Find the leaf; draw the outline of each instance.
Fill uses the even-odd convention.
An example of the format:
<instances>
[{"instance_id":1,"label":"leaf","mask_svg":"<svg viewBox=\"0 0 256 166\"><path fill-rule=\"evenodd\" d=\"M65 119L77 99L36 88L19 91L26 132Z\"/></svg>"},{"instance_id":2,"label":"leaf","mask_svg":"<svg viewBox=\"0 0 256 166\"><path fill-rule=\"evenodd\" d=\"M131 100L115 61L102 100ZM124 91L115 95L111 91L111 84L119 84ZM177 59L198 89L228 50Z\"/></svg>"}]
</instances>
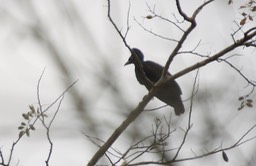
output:
<instances>
[{"instance_id":1,"label":"leaf","mask_svg":"<svg viewBox=\"0 0 256 166\"><path fill-rule=\"evenodd\" d=\"M29 129L26 129L25 132L28 137L30 136L30 134Z\"/></svg>"},{"instance_id":2,"label":"leaf","mask_svg":"<svg viewBox=\"0 0 256 166\"><path fill-rule=\"evenodd\" d=\"M252 103L246 103L247 106L251 108L253 107Z\"/></svg>"},{"instance_id":3,"label":"leaf","mask_svg":"<svg viewBox=\"0 0 256 166\"><path fill-rule=\"evenodd\" d=\"M33 114L34 113L36 112L34 106L33 105L29 105L29 107Z\"/></svg>"},{"instance_id":4,"label":"leaf","mask_svg":"<svg viewBox=\"0 0 256 166\"><path fill-rule=\"evenodd\" d=\"M244 107L244 105L241 105L238 109L238 111L242 110Z\"/></svg>"},{"instance_id":5,"label":"leaf","mask_svg":"<svg viewBox=\"0 0 256 166\"><path fill-rule=\"evenodd\" d=\"M249 6L251 6L254 2L255 1L251 0L248 2Z\"/></svg>"},{"instance_id":6,"label":"leaf","mask_svg":"<svg viewBox=\"0 0 256 166\"><path fill-rule=\"evenodd\" d=\"M240 21L240 25L244 25L246 22L247 17L246 19L246 17L244 18Z\"/></svg>"},{"instance_id":7,"label":"leaf","mask_svg":"<svg viewBox=\"0 0 256 166\"><path fill-rule=\"evenodd\" d=\"M238 98L239 101L244 100L244 97L242 96Z\"/></svg>"},{"instance_id":8,"label":"leaf","mask_svg":"<svg viewBox=\"0 0 256 166\"><path fill-rule=\"evenodd\" d=\"M244 12L243 11L242 16L246 17L247 15L248 14Z\"/></svg>"},{"instance_id":9,"label":"leaf","mask_svg":"<svg viewBox=\"0 0 256 166\"><path fill-rule=\"evenodd\" d=\"M27 114L23 113L22 115L24 119L29 120L29 116Z\"/></svg>"},{"instance_id":10,"label":"leaf","mask_svg":"<svg viewBox=\"0 0 256 166\"><path fill-rule=\"evenodd\" d=\"M25 131L20 131L19 135L19 139L20 138L23 136L24 132Z\"/></svg>"},{"instance_id":11,"label":"leaf","mask_svg":"<svg viewBox=\"0 0 256 166\"><path fill-rule=\"evenodd\" d=\"M248 103L252 103L254 101L252 99L248 99L246 100Z\"/></svg>"},{"instance_id":12,"label":"leaf","mask_svg":"<svg viewBox=\"0 0 256 166\"><path fill-rule=\"evenodd\" d=\"M239 7L241 8L240 9L248 7L244 5L243 5Z\"/></svg>"},{"instance_id":13,"label":"leaf","mask_svg":"<svg viewBox=\"0 0 256 166\"><path fill-rule=\"evenodd\" d=\"M35 127L32 125L30 125L30 129L33 130L35 130Z\"/></svg>"},{"instance_id":14,"label":"leaf","mask_svg":"<svg viewBox=\"0 0 256 166\"><path fill-rule=\"evenodd\" d=\"M253 12L255 12L256 10L256 6L253 6L251 10Z\"/></svg>"},{"instance_id":15,"label":"leaf","mask_svg":"<svg viewBox=\"0 0 256 166\"><path fill-rule=\"evenodd\" d=\"M24 126L27 124L25 122L21 122L21 125Z\"/></svg>"},{"instance_id":16,"label":"leaf","mask_svg":"<svg viewBox=\"0 0 256 166\"><path fill-rule=\"evenodd\" d=\"M154 17L151 15L146 16L147 19L152 19Z\"/></svg>"},{"instance_id":17,"label":"leaf","mask_svg":"<svg viewBox=\"0 0 256 166\"><path fill-rule=\"evenodd\" d=\"M248 16L249 20L253 21L253 17L250 15Z\"/></svg>"},{"instance_id":18,"label":"leaf","mask_svg":"<svg viewBox=\"0 0 256 166\"><path fill-rule=\"evenodd\" d=\"M223 150L222 152L222 156L225 162L228 162L229 160L229 159L225 152Z\"/></svg>"},{"instance_id":19,"label":"leaf","mask_svg":"<svg viewBox=\"0 0 256 166\"><path fill-rule=\"evenodd\" d=\"M20 130L24 129L24 126L19 126L18 129Z\"/></svg>"}]
</instances>

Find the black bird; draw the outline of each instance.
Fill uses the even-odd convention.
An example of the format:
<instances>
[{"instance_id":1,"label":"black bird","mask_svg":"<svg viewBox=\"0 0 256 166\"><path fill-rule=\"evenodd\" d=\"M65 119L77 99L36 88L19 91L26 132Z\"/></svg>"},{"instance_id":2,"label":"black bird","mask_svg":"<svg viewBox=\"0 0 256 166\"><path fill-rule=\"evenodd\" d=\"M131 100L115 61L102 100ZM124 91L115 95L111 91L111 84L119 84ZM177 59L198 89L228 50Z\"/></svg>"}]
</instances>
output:
<instances>
[{"instance_id":1,"label":"black bird","mask_svg":"<svg viewBox=\"0 0 256 166\"><path fill-rule=\"evenodd\" d=\"M185 112L185 110L181 97L182 92L178 84L175 80L171 80L162 86L161 87L155 96L162 101L167 104L173 107L176 115L179 115ZM137 48L133 48L132 50L132 54L135 54L138 58L142 65L142 68L148 80L150 80L153 84L157 82L160 78L164 67L154 62L150 61L144 61L144 56L142 52L138 49ZM149 91L152 87L147 84L145 79L143 79L143 75L140 71L138 64L136 64L135 60L134 55L131 55L129 59L124 65L133 64L135 65L135 71L136 77L139 83L146 86L146 87ZM170 75L171 77L171 75L168 71L168 75Z\"/></svg>"}]
</instances>

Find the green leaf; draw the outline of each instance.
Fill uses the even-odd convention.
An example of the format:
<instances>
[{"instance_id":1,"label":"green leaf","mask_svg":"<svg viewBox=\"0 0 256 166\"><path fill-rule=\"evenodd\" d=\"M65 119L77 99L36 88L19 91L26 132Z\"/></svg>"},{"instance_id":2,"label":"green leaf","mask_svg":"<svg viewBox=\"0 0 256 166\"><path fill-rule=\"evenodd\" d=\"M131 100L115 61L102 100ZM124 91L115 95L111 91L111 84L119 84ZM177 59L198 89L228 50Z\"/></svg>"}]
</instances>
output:
<instances>
[{"instance_id":1,"label":"green leaf","mask_svg":"<svg viewBox=\"0 0 256 166\"><path fill-rule=\"evenodd\" d=\"M35 130L35 127L32 125L30 125L30 129L33 130Z\"/></svg>"},{"instance_id":2,"label":"green leaf","mask_svg":"<svg viewBox=\"0 0 256 166\"><path fill-rule=\"evenodd\" d=\"M29 105L29 107L33 114L34 113L36 112L34 106L33 105Z\"/></svg>"},{"instance_id":3,"label":"green leaf","mask_svg":"<svg viewBox=\"0 0 256 166\"><path fill-rule=\"evenodd\" d=\"M149 15L145 17L148 19L152 19L154 17L150 15Z\"/></svg>"},{"instance_id":4,"label":"green leaf","mask_svg":"<svg viewBox=\"0 0 256 166\"><path fill-rule=\"evenodd\" d=\"M22 130L21 132L20 130L19 137L20 138L23 136L24 132L24 130Z\"/></svg>"},{"instance_id":5,"label":"green leaf","mask_svg":"<svg viewBox=\"0 0 256 166\"><path fill-rule=\"evenodd\" d=\"M24 126L19 126L18 129L20 130L24 129Z\"/></svg>"},{"instance_id":6,"label":"green leaf","mask_svg":"<svg viewBox=\"0 0 256 166\"><path fill-rule=\"evenodd\" d=\"M238 111L242 110L244 107L244 105L241 105L238 109Z\"/></svg>"},{"instance_id":7,"label":"green leaf","mask_svg":"<svg viewBox=\"0 0 256 166\"><path fill-rule=\"evenodd\" d=\"M28 137L30 136L30 134L29 129L26 129L25 132Z\"/></svg>"},{"instance_id":8,"label":"green leaf","mask_svg":"<svg viewBox=\"0 0 256 166\"><path fill-rule=\"evenodd\" d=\"M23 113L22 115L24 119L29 120L29 116L27 114Z\"/></svg>"}]
</instances>

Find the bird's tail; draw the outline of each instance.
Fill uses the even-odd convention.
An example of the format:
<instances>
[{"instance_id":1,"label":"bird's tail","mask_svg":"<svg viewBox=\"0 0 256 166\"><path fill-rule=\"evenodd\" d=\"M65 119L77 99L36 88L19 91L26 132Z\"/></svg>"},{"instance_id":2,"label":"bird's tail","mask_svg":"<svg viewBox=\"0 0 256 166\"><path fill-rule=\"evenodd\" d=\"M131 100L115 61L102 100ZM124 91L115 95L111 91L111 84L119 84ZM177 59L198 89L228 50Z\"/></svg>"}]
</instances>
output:
<instances>
[{"instance_id":1,"label":"bird's tail","mask_svg":"<svg viewBox=\"0 0 256 166\"><path fill-rule=\"evenodd\" d=\"M174 109L176 115L180 115L184 113L185 111L184 104L183 106L182 100L176 100L175 104L173 105Z\"/></svg>"}]
</instances>

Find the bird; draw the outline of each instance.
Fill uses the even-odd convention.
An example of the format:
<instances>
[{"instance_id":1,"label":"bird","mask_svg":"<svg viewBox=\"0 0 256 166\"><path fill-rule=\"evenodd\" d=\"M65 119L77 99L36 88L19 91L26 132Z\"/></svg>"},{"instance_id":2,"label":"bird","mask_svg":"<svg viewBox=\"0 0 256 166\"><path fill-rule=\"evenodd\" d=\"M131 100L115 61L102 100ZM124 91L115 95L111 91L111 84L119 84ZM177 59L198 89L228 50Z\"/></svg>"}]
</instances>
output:
<instances>
[{"instance_id":1,"label":"bird","mask_svg":"<svg viewBox=\"0 0 256 166\"><path fill-rule=\"evenodd\" d=\"M137 57L141 64L142 69L147 79L153 83L154 84L161 78L162 72L165 68L159 64L152 61L144 61L144 56L142 52L137 48L132 48L131 51L132 53L128 60L125 64L125 66L130 64L134 64L135 66L135 74L137 79L139 83L143 85L149 90L153 87L146 82L148 81L144 79L143 74L142 74L140 69L140 65L136 63L134 55L137 56ZM185 110L181 97L182 92L180 87L178 83L174 80L169 80L166 84L162 85L158 91L155 95L158 99L170 106L174 108L174 111L176 115L180 115L184 113L186 111ZM173 76L168 72L167 75L169 76Z\"/></svg>"}]
</instances>

